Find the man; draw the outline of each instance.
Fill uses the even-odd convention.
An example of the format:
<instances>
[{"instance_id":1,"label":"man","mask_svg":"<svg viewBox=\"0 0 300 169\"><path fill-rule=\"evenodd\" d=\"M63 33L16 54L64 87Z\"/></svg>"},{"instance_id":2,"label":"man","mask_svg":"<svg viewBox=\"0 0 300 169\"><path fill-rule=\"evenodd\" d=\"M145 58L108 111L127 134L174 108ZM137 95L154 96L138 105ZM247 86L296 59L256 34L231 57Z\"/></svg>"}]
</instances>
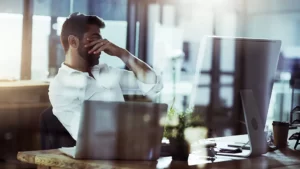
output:
<instances>
[{"instance_id":1,"label":"man","mask_svg":"<svg viewBox=\"0 0 300 169\"><path fill-rule=\"evenodd\" d=\"M59 120L75 140L77 139L80 117L80 112L82 108L84 100L119 101L124 101L123 95L123 91L140 89L146 95L152 95L158 93L163 87L160 77L145 63L134 56L129 52L102 38L100 29L105 27L103 20L96 16L91 16L75 13L67 18L62 27L61 38L61 42L65 52L65 60L58 72L56 76L51 82L49 88L49 96L53 109L53 113ZM112 56L120 58L132 72L124 70L110 67L105 64L99 63L99 58L102 51Z\"/></svg>"}]
</instances>

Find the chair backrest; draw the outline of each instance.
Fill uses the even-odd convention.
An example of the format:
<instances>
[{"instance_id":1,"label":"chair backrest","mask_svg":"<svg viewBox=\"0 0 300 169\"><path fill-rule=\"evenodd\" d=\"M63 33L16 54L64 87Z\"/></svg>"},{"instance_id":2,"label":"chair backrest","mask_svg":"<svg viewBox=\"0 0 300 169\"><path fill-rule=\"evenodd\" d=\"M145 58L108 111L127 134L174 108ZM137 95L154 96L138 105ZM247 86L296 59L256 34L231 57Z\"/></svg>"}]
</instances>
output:
<instances>
[{"instance_id":1,"label":"chair backrest","mask_svg":"<svg viewBox=\"0 0 300 169\"><path fill-rule=\"evenodd\" d=\"M41 145L43 150L50 149L55 149L63 147L72 147L76 145L76 142L69 133L60 122L57 117L53 114L52 109L52 107L48 107L44 112L43 111L40 117L40 127L41 141Z\"/></svg>"}]
</instances>

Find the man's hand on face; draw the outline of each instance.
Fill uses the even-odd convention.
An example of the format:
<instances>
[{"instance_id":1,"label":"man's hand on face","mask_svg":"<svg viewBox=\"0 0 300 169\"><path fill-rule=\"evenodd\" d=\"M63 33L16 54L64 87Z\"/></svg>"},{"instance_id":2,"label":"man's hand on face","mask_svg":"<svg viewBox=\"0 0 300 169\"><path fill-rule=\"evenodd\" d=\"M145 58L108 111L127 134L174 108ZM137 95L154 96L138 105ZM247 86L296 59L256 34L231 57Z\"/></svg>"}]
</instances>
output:
<instances>
[{"instance_id":1,"label":"man's hand on face","mask_svg":"<svg viewBox=\"0 0 300 169\"><path fill-rule=\"evenodd\" d=\"M91 40L93 39L87 39L89 43L84 46L87 48L92 48L87 52L90 54L99 54L103 51L109 55L114 56L120 57L124 54L125 50L112 43L105 39Z\"/></svg>"}]
</instances>

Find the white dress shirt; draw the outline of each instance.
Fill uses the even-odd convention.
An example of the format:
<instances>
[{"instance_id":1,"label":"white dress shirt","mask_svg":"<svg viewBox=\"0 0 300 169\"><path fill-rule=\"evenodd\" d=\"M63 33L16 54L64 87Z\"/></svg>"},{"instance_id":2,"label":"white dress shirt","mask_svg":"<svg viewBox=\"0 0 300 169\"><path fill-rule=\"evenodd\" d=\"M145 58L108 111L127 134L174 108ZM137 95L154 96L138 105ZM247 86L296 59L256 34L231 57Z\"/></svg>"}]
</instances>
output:
<instances>
[{"instance_id":1,"label":"white dress shirt","mask_svg":"<svg viewBox=\"0 0 300 169\"><path fill-rule=\"evenodd\" d=\"M108 66L105 64L100 64L93 67L91 71L94 77L93 79L88 73L75 70L67 66L63 63L54 79L50 82L49 89L49 98L53 109L53 113L60 121L74 139L77 140L77 138L79 127L80 115L84 100L113 101L124 101L123 94L125 91L140 90L145 95L152 95L160 92L163 87L160 76L157 76L157 80L156 84L146 84L138 80L135 76L133 72Z\"/></svg>"}]
</instances>

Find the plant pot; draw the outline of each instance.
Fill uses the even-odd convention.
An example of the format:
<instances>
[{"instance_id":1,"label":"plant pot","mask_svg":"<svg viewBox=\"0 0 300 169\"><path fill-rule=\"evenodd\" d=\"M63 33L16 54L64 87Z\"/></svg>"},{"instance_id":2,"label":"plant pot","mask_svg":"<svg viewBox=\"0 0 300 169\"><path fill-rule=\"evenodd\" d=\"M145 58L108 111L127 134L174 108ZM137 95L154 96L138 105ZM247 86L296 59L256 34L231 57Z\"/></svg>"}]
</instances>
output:
<instances>
[{"instance_id":1,"label":"plant pot","mask_svg":"<svg viewBox=\"0 0 300 169\"><path fill-rule=\"evenodd\" d=\"M184 138L169 138L171 150L172 160L179 161L187 161L189 156L189 146L187 142L186 142Z\"/></svg>"}]
</instances>

